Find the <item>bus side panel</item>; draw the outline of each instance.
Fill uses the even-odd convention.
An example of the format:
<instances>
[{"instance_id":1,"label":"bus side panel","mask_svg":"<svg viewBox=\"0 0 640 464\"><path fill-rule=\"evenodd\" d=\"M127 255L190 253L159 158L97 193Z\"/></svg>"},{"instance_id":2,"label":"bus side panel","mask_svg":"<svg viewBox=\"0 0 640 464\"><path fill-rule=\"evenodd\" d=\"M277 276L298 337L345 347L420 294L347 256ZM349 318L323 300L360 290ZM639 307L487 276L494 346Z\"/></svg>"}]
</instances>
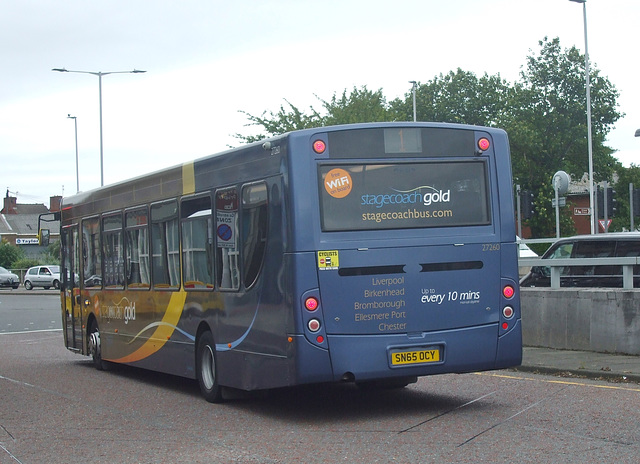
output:
<instances>
[{"instance_id":1,"label":"bus side panel","mask_svg":"<svg viewBox=\"0 0 640 464\"><path fill-rule=\"evenodd\" d=\"M518 366L522 364L522 340L521 319L516 320L513 328L498 339L498 346L495 369L500 369Z\"/></svg>"},{"instance_id":2,"label":"bus side panel","mask_svg":"<svg viewBox=\"0 0 640 464\"><path fill-rule=\"evenodd\" d=\"M293 318L291 326L288 327L289 333L293 339L292 346L292 365L294 384L317 382L324 382L333 380L333 371L327 345L324 314L328 314L321 304L315 311L308 311L304 306L304 298L312 296L320 300L320 296L318 284L316 254L308 252L285 254L286 269L288 269L285 285ZM310 332L306 324L312 317L321 320L321 328L319 332ZM318 343L317 336L325 337L324 341Z\"/></svg>"},{"instance_id":3,"label":"bus side panel","mask_svg":"<svg viewBox=\"0 0 640 464\"><path fill-rule=\"evenodd\" d=\"M513 308L514 314L512 318L506 319L501 315L501 324L507 324L507 329L500 328L500 335L498 341L498 349L496 357L496 369L518 366L522 361L522 341L520 291L518 279L517 252L518 246L514 241L510 243L503 243L501 246L501 269L503 285L510 285L516 291L512 298L508 298L502 297L501 307L509 306Z\"/></svg>"},{"instance_id":4,"label":"bus side panel","mask_svg":"<svg viewBox=\"0 0 640 464\"><path fill-rule=\"evenodd\" d=\"M496 177L500 203L494 202L494 207L499 205L500 223L502 241L507 241L511 242L515 241L515 219L514 215L515 207L512 178L512 174L509 144L507 133L501 130L497 130L492 132L494 144L494 150L496 157L495 168L500 171Z\"/></svg>"}]
</instances>

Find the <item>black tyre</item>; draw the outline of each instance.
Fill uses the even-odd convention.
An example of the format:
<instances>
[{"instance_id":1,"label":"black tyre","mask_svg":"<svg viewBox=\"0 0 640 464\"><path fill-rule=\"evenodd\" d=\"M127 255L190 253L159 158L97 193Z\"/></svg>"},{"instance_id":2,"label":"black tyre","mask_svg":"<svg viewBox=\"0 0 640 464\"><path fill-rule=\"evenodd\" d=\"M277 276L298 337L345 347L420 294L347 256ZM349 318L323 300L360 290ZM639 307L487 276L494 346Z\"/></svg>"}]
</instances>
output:
<instances>
[{"instance_id":1,"label":"black tyre","mask_svg":"<svg viewBox=\"0 0 640 464\"><path fill-rule=\"evenodd\" d=\"M212 333L208 331L201 334L198 340L196 355L196 368L197 376L201 392L203 396L208 402L215 403L222 402L222 390L218 382L217 361L217 357Z\"/></svg>"},{"instance_id":2,"label":"black tyre","mask_svg":"<svg viewBox=\"0 0 640 464\"><path fill-rule=\"evenodd\" d=\"M33 289L33 285L32 284L29 280L25 280L24 285L27 290L31 290Z\"/></svg>"},{"instance_id":3,"label":"black tyre","mask_svg":"<svg viewBox=\"0 0 640 464\"><path fill-rule=\"evenodd\" d=\"M54 280L53 285L56 290L59 290L60 288L60 282L58 280Z\"/></svg>"},{"instance_id":4,"label":"black tyre","mask_svg":"<svg viewBox=\"0 0 640 464\"><path fill-rule=\"evenodd\" d=\"M101 354L101 350L100 333L99 328L97 323L94 319L91 323L90 328L88 334L88 351L92 357L95 368L99 370L109 370L109 363L103 360Z\"/></svg>"}]
</instances>

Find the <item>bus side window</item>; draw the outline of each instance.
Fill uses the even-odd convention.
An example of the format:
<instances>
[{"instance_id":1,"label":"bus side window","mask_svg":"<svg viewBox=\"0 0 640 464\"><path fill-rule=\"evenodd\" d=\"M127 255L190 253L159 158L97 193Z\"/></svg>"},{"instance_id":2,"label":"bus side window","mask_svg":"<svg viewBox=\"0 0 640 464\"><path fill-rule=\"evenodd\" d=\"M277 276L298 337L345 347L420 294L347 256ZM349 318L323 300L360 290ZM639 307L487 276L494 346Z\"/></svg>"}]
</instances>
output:
<instances>
[{"instance_id":1,"label":"bus side window","mask_svg":"<svg viewBox=\"0 0 640 464\"><path fill-rule=\"evenodd\" d=\"M148 212L146 206L125 212L126 258L126 276L128 288L137 289L148 289L151 283L149 263L149 242L148 219Z\"/></svg>"},{"instance_id":2,"label":"bus side window","mask_svg":"<svg viewBox=\"0 0 640 464\"><path fill-rule=\"evenodd\" d=\"M167 202L156 204L151 206L151 224L152 274L153 284L155 288L164 289L177 289L179 286L180 267L177 201L173 200Z\"/></svg>"},{"instance_id":3,"label":"bus side window","mask_svg":"<svg viewBox=\"0 0 640 464\"><path fill-rule=\"evenodd\" d=\"M205 290L214 288L213 271L213 224L210 196L186 199L182 201L181 210L182 230L183 285L186 290Z\"/></svg>"},{"instance_id":4,"label":"bus side window","mask_svg":"<svg viewBox=\"0 0 640 464\"><path fill-rule=\"evenodd\" d=\"M242 191L242 217L243 251L244 281L245 287L250 288L255 282L259 274L265 255L267 238L268 194L266 183L260 181L260 183L245 185Z\"/></svg>"},{"instance_id":5,"label":"bus side window","mask_svg":"<svg viewBox=\"0 0 640 464\"><path fill-rule=\"evenodd\" d=\"M120 288L124 286L124 261L122 231L122 218L119 212L117 215L107 216L103 217L102 238L104 262L104 283L105 287L116 287Z\"/></svg>"},{"instance_id":6,"label":"bus side window","mask_svg":"<svg viewBox=\"0 0 640 464\"><path fill-rule=\"evenodd\" d=\"M218 190L215 197L216 223L216 260L217 282L219 287L223 289L235 290L239 289L240 281L238 238L238 192L236 188L230 188L222 190Z\"/></svg>"},{"instance_id":7,"label":"bus side window","mask_svg":"<svg viewBox=\"0 0 640 464\"><path fill-rule=\"evenodd\" d=\"M84 287L89 288L98 288L102 286L102 255L100 245L100 236L99 217L82 220L82 262Z\"/></svg>"}]
</instances>

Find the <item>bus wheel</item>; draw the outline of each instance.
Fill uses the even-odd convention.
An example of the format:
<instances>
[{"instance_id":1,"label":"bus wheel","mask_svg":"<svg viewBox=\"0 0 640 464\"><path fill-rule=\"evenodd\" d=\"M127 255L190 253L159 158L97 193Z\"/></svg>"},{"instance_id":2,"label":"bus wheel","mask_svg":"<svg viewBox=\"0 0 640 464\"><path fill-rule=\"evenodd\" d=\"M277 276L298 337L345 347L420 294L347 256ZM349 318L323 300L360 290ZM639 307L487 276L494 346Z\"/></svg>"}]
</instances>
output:
<instances>
[{"instance_id":1,"label":"bus wheel","mask_svg":"<svg viewBox=\"0 0 640 464\"><path fill-rule=\"evenodd\" d=\"M197 346L196 361L197 376L201 392L204 398L209 402L214 403L218 403L223 400L221 387L218 382L217 367L216 361L217 357L212 333L208 331L203 333L199 338Z\"/></svg>"},{"instance_id":2,"label":"bus wheel","mask_svg":"<svg viewBox=\"0 0 640 464\"><path fill-rule=\"evenodd\" d=\"M107 361L103 361L101 355L101 349L100 334L97 322L93 320L90 327L88 339L88 343L89 353L92 357L95 368L99 370L108 370L109 365Z\"/></svg>"}]
</instances>

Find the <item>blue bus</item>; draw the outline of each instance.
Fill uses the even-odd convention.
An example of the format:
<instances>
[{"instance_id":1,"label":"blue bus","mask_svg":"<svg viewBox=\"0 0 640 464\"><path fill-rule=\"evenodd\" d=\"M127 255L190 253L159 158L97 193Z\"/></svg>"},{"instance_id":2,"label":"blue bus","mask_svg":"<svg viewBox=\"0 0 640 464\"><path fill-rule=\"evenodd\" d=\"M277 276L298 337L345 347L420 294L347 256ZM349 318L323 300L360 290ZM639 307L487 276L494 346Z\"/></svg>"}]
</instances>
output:
<instances>
[{"instance_id":1,"label":"blue bus","mask_svg":"<svg viewBox=\"0 0 640 464\"><path fill-rule=\"evenodd\" d=\"M523 356L510 154L506 132L495 128L436 123L374 123L301 130L63 199L61 214L62 262L62 312L65 346L92 359L98 370L117 362L198 380L206 401L221 402L223 387L252 390L325 382L354 382L359 385L406 386L420 376L501 369L519 365Z\"/></svg>"}]
</instances>

